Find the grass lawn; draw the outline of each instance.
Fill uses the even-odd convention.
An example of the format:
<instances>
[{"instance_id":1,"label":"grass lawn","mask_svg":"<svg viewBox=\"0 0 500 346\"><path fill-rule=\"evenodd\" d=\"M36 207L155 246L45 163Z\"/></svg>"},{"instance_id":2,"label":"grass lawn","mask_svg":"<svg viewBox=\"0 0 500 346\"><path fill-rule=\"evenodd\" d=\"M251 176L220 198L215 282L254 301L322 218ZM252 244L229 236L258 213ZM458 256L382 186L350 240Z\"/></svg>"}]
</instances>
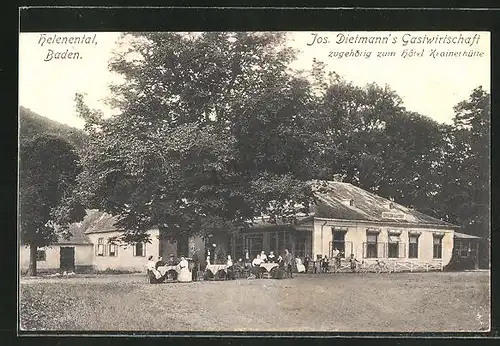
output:
<instances>
[{"instance_id":1,"label":"grass lawn","mask_svg":"<svg viewBox=\"0 0 500 346\"><path fill-rule=\"evenodd\" d=\"M429 273L363 274L320 274L296 275L295 279L273 280L244 280L166 284L152 285L145 282L144 276L130 275L103 276L93 278L41 279L21 280L20 310L21 328L25 330L164 331L361 331L370 332L388 331L397 332L470 331L489 330L490 318L490 307L489 272L427 272Z\"/></svg>"}]
</instances>

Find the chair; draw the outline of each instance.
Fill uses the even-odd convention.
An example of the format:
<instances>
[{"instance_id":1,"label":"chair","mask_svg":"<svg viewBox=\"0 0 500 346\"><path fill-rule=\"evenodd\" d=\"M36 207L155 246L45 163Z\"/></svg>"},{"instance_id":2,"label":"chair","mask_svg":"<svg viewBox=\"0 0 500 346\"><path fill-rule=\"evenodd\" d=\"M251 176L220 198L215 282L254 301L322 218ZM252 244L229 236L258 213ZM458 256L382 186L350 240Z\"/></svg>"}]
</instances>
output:
<instances>
[{"instance_id":1,"label":"chair","mask_svg":"<svg viewBox=\"0 0 500 346\"><path fill-rule=\"evenodd\" d=\"M204 279L204 272L202 271L197 271L197 281L203 281Z\"/></svg>"}]
</instances>

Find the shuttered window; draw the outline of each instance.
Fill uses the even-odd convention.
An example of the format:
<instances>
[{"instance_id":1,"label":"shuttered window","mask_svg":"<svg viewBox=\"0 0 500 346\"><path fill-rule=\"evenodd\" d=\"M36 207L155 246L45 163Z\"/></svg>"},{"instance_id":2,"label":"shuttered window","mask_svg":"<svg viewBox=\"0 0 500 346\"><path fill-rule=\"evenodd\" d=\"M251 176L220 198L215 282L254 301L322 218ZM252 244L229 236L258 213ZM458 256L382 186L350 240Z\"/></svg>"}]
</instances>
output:
<instances>
[{"instance_id":1,"label":"shuttered window","mask_svg":"<svg viewBox=\"0 0 500 346\"><path fill-rule=\"evenodd\" d=\"M144 243L140 242L141 243L136 243L133 247L134 256L142 257L146 256L146 251Z\"/></svg>"},{"instance_id":2,"label":"shuttered window","mask_svg":"<svg viewBox=\"0 0 500 346\"><path fill-rule=\"evenodd\" d=\"M110 257L116 257L118 253L118 246L114 243L112 242L108 244L108 253Z\"/></svg>"},{"instance_id":3,"label":"shuttered window","mask_svg":"<svg viewBox=\"0 0 500 346\"><path fill-rule=\"evenodd\" d=\"M408 252L409 258L418 258L418 247L419 239L418 235L409 235L409 245Z\"/></svg>"},{"instance_id":4,"label":"shuttered window","mask_svg":"<svg viewBox=\"0 0 500 346\"><path fill-rule=\"evenodd\" d=\"M442 236L434 236L433 239L433 258L437 259L441 259L442 257Z\"/></svg>"},{"instance_id":5,"label":"shuttered window","mask_svg":"<svg viewBox=\"0 0 500 346\"><path fill-rule=\"evenodd\" d=\"M98 243L96 249L96 255L99 256L103 256L105 255L104 238L98 238Z\"/></svg>"}]
</instances>

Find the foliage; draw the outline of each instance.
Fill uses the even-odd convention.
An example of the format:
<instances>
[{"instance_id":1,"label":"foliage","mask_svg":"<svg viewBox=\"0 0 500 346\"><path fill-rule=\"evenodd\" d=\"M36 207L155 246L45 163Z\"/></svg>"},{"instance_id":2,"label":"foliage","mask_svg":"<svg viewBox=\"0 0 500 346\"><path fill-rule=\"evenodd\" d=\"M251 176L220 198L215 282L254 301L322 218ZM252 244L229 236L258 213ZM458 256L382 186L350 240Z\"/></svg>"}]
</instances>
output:
<instances>
[{"instance_id":1,"label":"foliage","mask_svg":"<svg viewBox=\"0 0 500 346\"><path fill-rule=\"evenodd\" d=\"M288 73L287 66L294 54L289 48L277 49L284 38L282 34L256 33L204 33L196 36L176 33L139 33L127 41L130 47L128 52L117 54L110 64L111 69L125 77L125 84L112 86L114 96L110 102L121 109L121 115L107 119L85 106L82 95L76 95L78 112L86 120L89 145L83 156L84 171L79 177L81 194L88 205L119 216L117 226L125 231L123 241L131 242L144 240L148 228L158 224L164 236L173 237L184 233L204 235L217 232L237 231L247 225L246 221L263 213L276 217L291 216L290 207L308 205L312 195L300 177L308 176L306 163L309 147L302 138L311 134L300 130L309 100L307 82ZM287 208L276 208L287 199Z\"/></svg>"},{"instance_id":2,"label":"foliage","mask_svg":"<svg viewBox=\"0 0 500 346\"><path fill-rule=\"evenodd\" d=\"M20 141L23 141L31 139L36 136L45 133L54 135L66 140L74 146L78 150L85 145L86 136L84 132L78 129L62 124L39 115L29 109L21 106L19 112L19 135Z\"/></svg>"},{"instance_id":3,"label":"foliage","mask_svg":"<svg viewBox=\"0 0 500 346\"><path fill-rule=\"evenodd\" d=\"M123 35L121 48L110 62L110 69L123 77L124 83L111 86L112 96L107 102L122 111L109 119L86 106L83 95L76 95L77 108L86 125L89 141L83 153L83 171L79 177L79 195L88 206L119 216L118 227L125 231L123 240L130 242L144 240L145 230L156 225L160 227L162 236L171 237L181 234L207 234L219 232L236 232L249 225L246 221L262 214L269 215L272 222L292 221L297 211L305 211L314 198L306 181L314 178L330 179L334 173L343 173L346 181L428 214L465 227L471 234L488 235L489 175L485 168L489 163L490 96L480 88L474 90L469 99L455 106L456 117L453 126L440 124L422 115L406 110L400 97L387 86L372 84L360 87L341 79L336 73L326 73L324 64L316 60L309 71L291 71L288 67L296 53L283 45L286 35L279 33L138 33Z\"/></svg>"},{"instance_id":4,"label":"foliage","mask_svg":"<svg viewBox=\"0 0 500 346\"><path fill-rule=\"evenodd\" d=\"M78 156L72 146L64 140L55 136L47 134L42 134L21 142L20 149L19 184L19 218L22 244L31 246L30 263L33 270L32 275L36 275L36 248L46 246L56 242L60 234L66 238L70 236L67 226L72 222L84 217L84 209L70 196L76 181L77 174L81 171Z\"/></svg>"}]
</instances>

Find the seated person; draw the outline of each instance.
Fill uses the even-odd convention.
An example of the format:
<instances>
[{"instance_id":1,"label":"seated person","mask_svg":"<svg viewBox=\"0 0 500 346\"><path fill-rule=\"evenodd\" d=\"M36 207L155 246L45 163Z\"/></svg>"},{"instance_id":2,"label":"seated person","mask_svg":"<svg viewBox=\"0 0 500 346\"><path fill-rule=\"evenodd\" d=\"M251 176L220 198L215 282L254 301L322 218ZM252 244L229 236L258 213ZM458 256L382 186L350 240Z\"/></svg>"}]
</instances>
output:
<instances>
[{"instance_id":1,"label":"seated person","mask_svg":"<svg viewBox=\"0 0 500 346\"><path fill-rule=\"evenodd\" d=\"M215 279L218 280L226 280L228 277L228 272L225 271L227 270L223 270L221 269L220 271L219 269L215 275Z\"/></svg>"},{"instance_id":2,"label":"seated person","mask_svg":"<svg viewBox=\"0 0 500 346\"><path fill-rule=\"evenodd\" d=\"M155 264L156 264L154 260L153 261L153 256L149 256L148 261L147 268L147 272L150 284L151 283L159 283L164 281L164 278L158 270L156 269Z\"/></svg>"},{"instance_id":3,"label":"seated person","mask_svg":"<svg viewBox=\"0 0 500 346\"><path fill-rule=\"evenodd\" d=\"M214 279L215 276L214 275L211 271L207 270L205 270L205 272L203 274L203 278L205 281Z\"/></svg>"},{"instance_id":4,"label":"seated person","mask_svg":"<svg viewBox=\"0 0 500 346\"><path fill-rule=\"evenodd\" d=\"M179 263L175 257L174 254L171 254L169 260L168 265L173 266L175 266L179 264Z\"/></svg>"},{"instance_id":5,"label":"seated person","mask_svg":"<svg viewBox=\"0 0 500 346\"><path fill-rule=\"evenodd\" d=\"M270 253L268 257L267 258L268 262L271 263L276 263L277 259L277 257L275 256L273 251L270 251Z\"/></svg>"},{"instance_id":6,"label":"seated person","mask_svg":"<svg viewBox=\"0 0 500 346\"><path fill-rule=\"evenodd\" d=\"M277 257L278 268L273 268L273 270L271 270L271 275L273 279L284 279L286 276L286 272L285 263L281 255Z\"/></svg>"},{"instance_id":7,"label":"seated person","mask_svg":"<svg viewBox=\"0 0 500 346\"><path fill-rule=\"evenodd\" d=\"M176 270L172 269L170 269L167 273L171 280L177 280L178 276L178 272ZM177 266L179 263L173 254L171 254L169 259L168 264L170 266Z\"/></svg>"},{"instance_id":8,"label":"seated person","mask_svg":"<svg viewBox=\"0 0 500 346\"><path fill-rule=\"evenodd\" d=\"M263 263L260 253L252 262L252 266L251 271L254 276L260 278L262 271L265 268L261 268L259 264Z\"/></svg>"},{"instance_id":9,"label":"seated person","mask_svg":"<svg viewBox=\"0 0 500 346\"><path fill-rule=\"evenodd\" d=\"M159 255L158 260L155 265L155 268L158 269L158 267L165 266L165 262L163 261L161 255L160 257Z\"/></svg>"},{"instance_id":10,"label":"seated person","mask_svg":"<svg viewBox=\"0 0 500 346\"><path fill-rule=\"evenodd\" d=\"M297 256L295 261L296 261L297 272L298 271L300 273L305 272L306 270L305 266L303 265L301 259Z\"/></svg>"},{"instance_id":11,"label":"seated person","mask_svg":"<svg viewBox=\"0 0 500 346\"><path fill-rule=\"evenodd\" d=\"M267 263L268 260L264 250L262 250L260 256L260 257L262 261L262 262Z\"/></svg>"},{"instance_id":12,"label":"seated person","mask_svg":"<svg viewBox=\"0 0 500 346\"><path fill-rule=\"evenodd\" d=\"M187 260L183 257L181 257L181 259L178 265L179 269L178 280L180 282L191 282L192 280L192 275L190 271L189 270L189 264Z\"/></svg>"}]
</instances>

